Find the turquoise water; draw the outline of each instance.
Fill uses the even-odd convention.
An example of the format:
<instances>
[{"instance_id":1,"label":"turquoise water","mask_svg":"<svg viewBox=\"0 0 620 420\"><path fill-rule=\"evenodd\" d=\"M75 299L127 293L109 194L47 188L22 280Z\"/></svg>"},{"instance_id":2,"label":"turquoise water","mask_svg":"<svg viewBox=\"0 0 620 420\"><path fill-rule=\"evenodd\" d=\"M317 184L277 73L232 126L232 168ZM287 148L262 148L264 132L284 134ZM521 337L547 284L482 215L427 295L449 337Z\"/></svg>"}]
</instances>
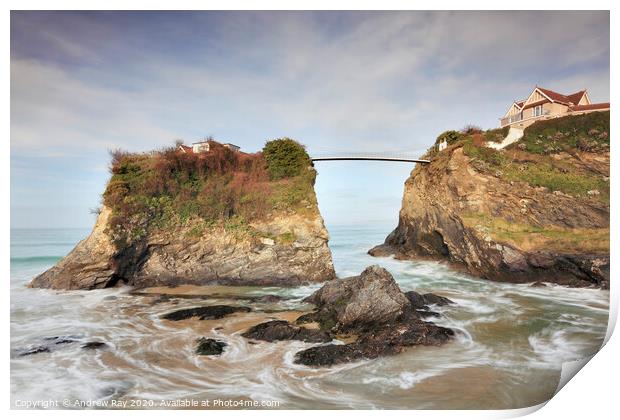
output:
<instances>
[{"instance_id":1,"label":"turquoise water","mask_svg":"<svg viewBox=\"0 0 620 420\"><path fill-rule=\"evenodd\" d=\"M276 304L253 304L255 311L215 322L186 322L171 324L161 321L161 315L171 310L201 304L234 303L226 299L175 299L154 305L151 297L131 295L128 288L93 291L60 292L25 288L29 281L64 256L89 231L81 229L13 230L11 234L11 393L14 407L24 400L73 399L101 401L145 399L156 403L176 398L277 400L282 408L514 408L534 405L551 397L557 385L562 362L572 360L597 352L605 335L608 315L609 292L595 289L572 289L553 285L543 288L498 283L471 277L434 262L411 262L369 257L366 250L383 241L391 226L329 226L331 247L338 276L356 275L369 265L378 264L390 270L403 291L435 292L456 301L456 306L433 309L442 315L430 320L458 331L455 341L441 347L414 348L398 356L315 370L291 363L295 352L312 345L296 342L248 344L239 334L265 317L275 315L261 311L308 309L300 300L320 285L291 288L236 288L233 294L277 294L294 298ZM219 338L230 344L219 358L196 356L193 351L197 336ZM52 352L19 357L19 352L45 343L49 336L70 336L77 342L55 347ZM107 342L107 349L87 352L78 343L95 340Z\"/></svg>"}]
</instances>

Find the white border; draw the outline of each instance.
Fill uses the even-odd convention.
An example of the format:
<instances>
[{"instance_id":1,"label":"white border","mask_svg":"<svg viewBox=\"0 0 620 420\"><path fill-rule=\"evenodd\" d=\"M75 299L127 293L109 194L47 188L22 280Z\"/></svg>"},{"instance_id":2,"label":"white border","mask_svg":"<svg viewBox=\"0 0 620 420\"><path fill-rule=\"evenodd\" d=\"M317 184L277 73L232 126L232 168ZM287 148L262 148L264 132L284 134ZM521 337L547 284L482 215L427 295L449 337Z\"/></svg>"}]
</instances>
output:
<instances>
[{"instance_id":1,"label":"white border","mask_svg":"<svg viewBox=\"0 0 620 420\"><path fill-rule=\"evenodd\" d=\"M183 9L240 10L248 9L281 10L304 10L308 9L333 10L461 10L465 4L473 10L501 9L505 10L514 9L515 2L503 7L496 2L472 0L466 3L455 1L437 1L422 3L403 0L372 1L368 0L350 1L307 0L303 1L266 0L260 2L248 0L212 1L178 0L171 2L159 0L144 1L112 0L92 0L88 2L73 0L46 1L42 0L4 1L5 9L1 26L4 39L2 47L6 62L2 70L4 83L4 96L3 115L5 138L2 156L3 162L2 195L5 199L1 209L3 237L1 267L4 273L9 273L10 237L10 211L8 199L10 188L10 89L10 9L22 10L53 9L66 10L110 9L127 10L146 9L169 10ZM610 337L616 323L618 307L618 294L612 279L610 321L608 329L607 345L588 365L577 380L570 381L562 391L548 403L548 407L535 413L532 418L543 419L556 419L611 418L617 416L617 382L620 348L617 337ZM42 415L66 419L84 415L83 412L58 411L42 413L10 410L9 342L9 293L2 293L2 300L5 317L1 327L5 341L2 349L5 371L2 393L6 396L4 407L10 417L26 417ZM537 410L539 406L528 409L499 411L405 411L388 413L397 417L410 418L503 418L524 415ZM517 4L524 10L531 9L556 10L570 6L570 10L611 10L611 39L618 35L618 21L614 7L618 2L592 0L580 3L578 7L565 2L545 2L525 0ZM254 418L311 418L319 414L309 410L292 413L287 411L253 411L249 414ZM169 411L118 412L90 411L87 415L96 417L113 415L122 417L135 415L156 418L169 417ZM612 240L611 252L612 260L616 262L617 248L616 243L618 223L612 217L611 224ZM237 411L218 411L215 415L228 418L245 415ZM612 208L616 208L619 187L612 181ZM611 102L618 103L616 84L611 78ZM183 412L184 417L209 416L209 412ZM611 47L611 69L616 68L616 51ZM359 411L348 415L368 417L374 414ZM336 411L318 415L340 416L349 414ZM612 167L612 179L618 179L617 165ZM616 119L612 112L612 124L615 133ZM9 275L3 278L7 288ZM612 156L618 146L612 146Z\"/></svg>"}]
</instances>

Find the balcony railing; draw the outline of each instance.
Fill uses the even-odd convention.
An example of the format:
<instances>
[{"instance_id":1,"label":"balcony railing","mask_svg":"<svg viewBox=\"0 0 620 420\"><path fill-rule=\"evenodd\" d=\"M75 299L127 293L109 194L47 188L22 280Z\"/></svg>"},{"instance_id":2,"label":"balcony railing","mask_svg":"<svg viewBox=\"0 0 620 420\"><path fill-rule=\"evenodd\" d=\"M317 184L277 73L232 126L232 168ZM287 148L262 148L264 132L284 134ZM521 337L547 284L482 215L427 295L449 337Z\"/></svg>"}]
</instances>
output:
<instances>
[{"instance_id":1,"label":"balcony railing","mask_svg":"<svg viewBox=\"0 0 620 420\"><path fill-rule=\"evenodd\" d=\"M523 118L523 113L521 112L522 113L515 114L501 119L501 126L503 126L514 123L515 122L521 121Z\"/></svg>"},{"instance_id":2,"label":"balcony railing","mask_svg":"<svg viewBox=\"0 0 620 420\"><path fill-rule=\"evenodd\" d=\"M525 119L527 120L529 119L542 117L550 115L550 110L544 110L543 109L542 114L536 115L532 115L525 118L523 118L523 112L506 117L501 119L499 124L503 127L510 124L521 121Z\"/></svg>"}]
</instances>

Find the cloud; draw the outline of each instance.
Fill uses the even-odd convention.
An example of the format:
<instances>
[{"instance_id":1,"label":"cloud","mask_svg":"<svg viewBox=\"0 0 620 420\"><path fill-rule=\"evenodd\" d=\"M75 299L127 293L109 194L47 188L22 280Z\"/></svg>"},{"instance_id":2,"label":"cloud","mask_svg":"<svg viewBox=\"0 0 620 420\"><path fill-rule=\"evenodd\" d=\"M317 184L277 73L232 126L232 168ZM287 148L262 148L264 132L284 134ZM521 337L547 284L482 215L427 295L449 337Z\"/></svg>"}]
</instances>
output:
<instances>
[{"instance_id":1,"label":"cloud","mask_svg":"<svg viewBox=\"0 0 620 420\"><path fill-rule=\"evenodd\" d=\"M582 67L579 78L601 81L599 68L595 79L588 64L608 60L609 44L604 42L606 31L598 29L608 13L571 12L416 12L406 13L250 12L185 15L155 15L166 23L160 34L139 15L125 18L116 14L55 15L85 31L83 39L59 24L43 29L39 42L50 43L59 55L78 56L85 50L84 66L62 66L55 62L18 58L12 60L12 91L15 103L12 113L16 143L21 147L56 146L79 143L84 147L127 145L142 147L164 143L176 137L208 129L227 136L250 131L229 126L254 124L270 133L306 135L305 143L326 147L335 139L352 147L375 148L378 135L392 149L403 143L421 149L430 142L426 125L430 115L441 113L451 123L467 108L480 110L461 124L485 118L498 99L507 104L517 95L523 95L537 82L548 81L551 88L555 87L554 75L566 82L569 68ZM424 140L408 141L406 133L422 128ZM103 33L116 33L104 47L97 38ZM256 133L249 143L257 147L265 138ZM123 50L124 39L118 34L125 30L132 37ZM104 65L92 66L91 56L96 56ZM493 110L493 120L503 113L503 108ZM118 66L108 55L123 57ZM177 45L177 51L171 51L161 45ZM40 135L56 133L52 139ZM135 50L135 45L144 45L145 49ZM526 30L535 24L537 31ZM102 51L90 51L98 45Z\"/></svg>"},{"instance_id":2,"label":"cloud","mask_svg":"<svg viewBox=\"0 0 620 420\"><path fill-rule=\"evenodd\" d=\"M568 92L588 87L593 101L609 100L609 13L582 11L560 12L469 12L28 12L11 12L11 146L12 162L43 165L20 170L43 173L51 167L61 175L63 166L81 174L90 167L105 168L108 149L148 150L171 144L174 138L194 139L207 135L239 144L246 150L259 150L267 139L283 136L298 138L313 152L338 151L396 151L423 152L443 130L458 128L470 123L493 128L512 100L526 96L535 84ZM402 171L391 175L400 190ZM27 190L26 180L15 186ZM359 175L366 181L372 172Z\"/></svg>"}]
</instances>

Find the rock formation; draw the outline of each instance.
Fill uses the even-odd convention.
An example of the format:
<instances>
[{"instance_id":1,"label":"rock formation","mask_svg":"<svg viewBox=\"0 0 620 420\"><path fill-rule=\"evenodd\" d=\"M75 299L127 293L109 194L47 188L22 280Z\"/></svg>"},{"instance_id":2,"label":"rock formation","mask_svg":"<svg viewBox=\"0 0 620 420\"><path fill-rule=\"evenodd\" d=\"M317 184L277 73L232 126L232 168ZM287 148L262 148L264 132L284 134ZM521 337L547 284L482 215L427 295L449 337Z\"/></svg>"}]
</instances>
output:
<instances>
[{"instance_id":1,"label":"rock formation","mask_svg":"<svg viewBox=\"0 0 620 420\"><path fill-rule=\"evenodd\" d=\"M267 164L261 154L233 154L214 143L209 153L193 156L173 150L152 154L128 154L117 157L112 169L113 175L104 195L104 203L91 234L77 245L63 260L31 281L31 287L63 289L95 289L124 284L140 287L159 285L194 284L267 285L297 285L312 282L321 282L335 277L331 253L328 247L328 235L318 208L313 188L315 169L306 165L307 156L301 147L288 139L283 144L297 148L302 160L297 175L275 180L269 179ZM166 179L152 169L161 167Z\"/></svg>"},{"instance_id":2,"label":"rock formation","mask_svg":"<svg viewBox=\"0 0 620 420\"><path fill-rule=\"evenodd\" d=\"M336 338L355 340L346 344L330 344L313 347L297 353L294 362L311 366L326 366L354 361L363 358L370 359L399 353L412 346L421 345L440 345L449 341L454 334L452 330L424 321L405 293L401 291L389 272L378 266L372 266L365 269L359 276L329 281L320 289L305 300L315 304L315 312L298 317L296 323L303 325L312 322L319 323L320 329L308 329L292 325L285 321L272 321L254 326L242 335L243 337L268 341L291 340L299 340L309 342L329 342ZM427 304L446 303L447 299L434 295L436 301Z\"/></svg>"},{"instance_id":3,"label":"rock formation","mask_svg":"<svg viewBox=\"0 0 620 420\"><path fill-rule=\"evenodd\" d=\"M582 120L561 121L549 120L539 129L538 123L527 129L524 139L504 150L496 151L481 146L482 134L464 135L441 152L432 153L432 162L427 165L417 165L406 182L398 226L388 236L383 244L368 251L373 256L395 255L399 259L431 258L448 261L477 276L498 281L519 282L545 281L567 285L609 287L609 157L607 132L585 127ZM594 144L599 150L591 150Z\"/></svg>"}]
</instances>

